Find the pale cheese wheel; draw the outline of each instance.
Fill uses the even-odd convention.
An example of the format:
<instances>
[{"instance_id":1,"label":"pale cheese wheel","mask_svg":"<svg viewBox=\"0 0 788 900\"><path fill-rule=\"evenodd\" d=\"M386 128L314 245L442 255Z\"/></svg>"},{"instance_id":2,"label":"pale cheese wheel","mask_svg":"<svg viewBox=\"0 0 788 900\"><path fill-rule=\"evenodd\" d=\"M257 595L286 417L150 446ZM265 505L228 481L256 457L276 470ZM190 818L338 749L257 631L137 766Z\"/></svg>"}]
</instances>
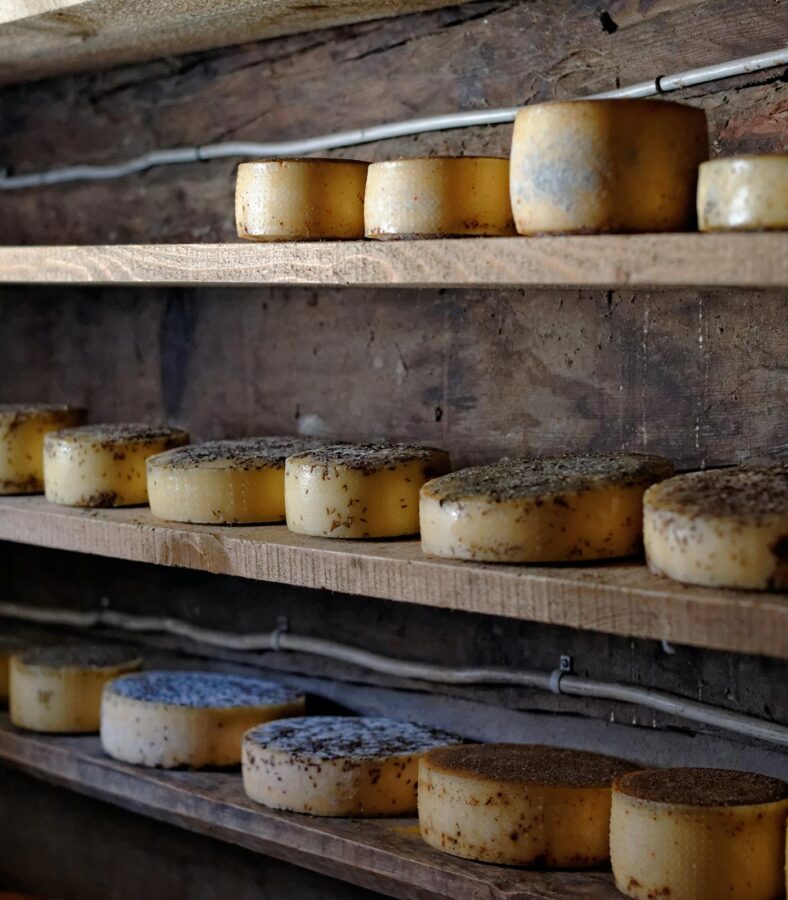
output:
<instances>
[{"instance_id":1,"label":"pale cheese wheel","mask_svg":"<svg viewBox=\"0 0 788 900\"><path fill-rule=\"evenodd\" d=\"M236 186L235 205L237 232L240 238L257 241L279 241L364 238L364 197L368 163L352 160L295 158L260 160L239 165Z\"/></svg>"},{"instance_id":2,"label":"pale cheese wheel","mask_svg":"<svg viewBox=\"0 0 788 900\"><path fill-rule=\"evenodd\" d=\"M145 424L98 424L49 433L44 440L44 470L46 499L50 502L68 506L87 507L114 507L145 504L148 500L146 470L146 458L189 442L189 434L184 430L167 426L153 426Z\"/></svg>"},{"instance_id":3,"label":"pale cheese wheel","mask_svg":"<svg viewBox=\"0 0 788 900\"><path fill-rule=\"evenodd\" d=\"M85 409L53 404L0 404L0 495L39 493L44 491L44 471L43 448L45 435L50 432L83 424L86 417Z\"/></svg>"},{"instance_id":4,"label":"pale cheese wheel","mask_svg":"<svg viewBox=\"0 0 788 900\"><path fill-rule=\"evenodd\" d=\"M509 195L509 161L502 157L436 157L403 159L374 163L369 166L364 209L365 233L368 238L389 239L514 235L515 231Z\"/></svg>"},{"instance_id":5,"label":"pale cheese wheel","mask_svg":"<svg viewBox=\"0 0 788 900\"><path fill-rule=\"evenodd\" d=\"M423 756L419 765L418 807L420 830L425 841L434 847L460 857L499 864L561 868L579 868L599 865L609 858L609 825L612 779L637 767L627 761L595 753L537 745L509 744L482 744L437 749Z\"/></svg>"},{"instance_id":6,"label":"pale cheese wheel","mask_svg":"<svg viewBox=\"0 0 788 900\"><path fill-rule=\"evenodd\" d=\"M106 686L101 709L101 742L106 753L115 759L142 766L169 768L237 765L240 761L242 737L247 730L262 722L303 713L304 697L298 692L274 682L255 677L211 672L156 671L142 673L117 679Z\"/></svg>"},{"instance_id":7,"label":"pale cheese wheel","mask_svg":"<svg viewBox=\"0 0 788 900\"><path fill-rule=\"evenodd\" d=\"M460 470L426 483L421 491L420 510L422 548L425 553L436 556L490 562L537 563L594 560L634 555L642 550L642 496L648 486L671 474L671 464L662 457L629 453L514 460Z\"/></svg>"},{"instance_id":8,"label":"pale cheese wheel","mask_svg":"<svg viewBox=\"0 0 788 900\"><path fill-rule=\"evenodd\" d=\"M757 155L717 159L700 165L697 198L698 229L705 232L724 231L788 230L788 154Z\"/></svg>"},{"instance_id":9,"label":"pale cheese wheel","mask_svg":"<svg viewBox=\"0 0 788 900\"><path fill-rule=\"evenodd\" d=\"M776 900L782 896L784 881L785 828L788 809L788 792L786 783L766 776L729 770L689 769L644 770L622 776L614 782L610 831L612 868L618 890L637 900L668 897L677 900Z\"/></svg>"},{"instance_id":10,"label":"pale cheese wheel","mask_svg":"<svg viewBox=\"0 0 788 900\"><path fill-rule=\"evenodd\" d=\"M525 235L574 233L661 232L694 229L698 165L708 159L707 119L703 110L676 103L659 100L617 99L571 101L537 104L519 110L515 120L511 156L511 202L518 232Z\"/></svg>"},{"instance_id":11,"label":"pale cheese wheel","mask_svg":"<svg viewBox=\"0 0 788 900\"><path fill-rule=\"evenodd\" d=\"M143 662L136 651L115 645L54 645L29 649L13 655L10 662L10 715L13 725L33 731L56 733L91 733L99 730L102 691L107 682L120 675L138 670Z\"/></svg>"},{"instance_id":12,"label":"pale cheese wheel","mask_svg":"<svg viewBox=\"0 0 788 900\"><path fill-rule=\"evenodd\" d=\"M788 464L770 467L709 470L676 476L649 489L644 496L644 541L648 566L654 572L684 583L747 589L788 589Z\"/></svg>"},{"instance_id":13,"label":"pale cheese wheel","mask_svg":"<svg viewBox=\"0 0 788 900\"><path fill-rule=\"evenodd\" d=\"M459 743L461 739L449 733L411 723L382 718L320 716L298 718L264 725L250 731L244 738L242 768L245 791L250 798L272 808L323 816L384 816L410 814L416 812L418 759L426 751L438 746Z\"/></svg>"},{"instance_id":14,"label":"pale cheese wheel","mask_svg":"<svg viewBox=\"0 0 788 900\"><path fill-rule=\"evenodd\" d=\"M303 534L335 538L378 538L416 534L419 530L419 490L426 481L450 470L449 456L444 450L405 444L342 444L324 447L288 458L285 465L285 497L287 526L292 531Z\"/></svg>"}]
</instances>

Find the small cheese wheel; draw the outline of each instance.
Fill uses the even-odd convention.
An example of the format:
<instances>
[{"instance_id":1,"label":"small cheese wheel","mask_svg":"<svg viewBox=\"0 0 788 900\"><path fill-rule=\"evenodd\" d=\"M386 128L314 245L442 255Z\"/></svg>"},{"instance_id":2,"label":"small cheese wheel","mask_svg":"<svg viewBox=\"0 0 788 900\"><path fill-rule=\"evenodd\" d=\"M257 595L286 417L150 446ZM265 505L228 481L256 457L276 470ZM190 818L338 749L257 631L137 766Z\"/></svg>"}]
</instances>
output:
<instances>
[{"instance_id":1,"label":"small cheese wheel","mask_svg":"<svg viewBox=\"0 0 788 900\"><path fill-rule=\"evenodd\" d=\"M299 718L269 724L253 729L244 736L242 765L244 788L251 799L273 808L322 816L378 816L412 814L416 811L418 763L419 756L431 748L460 742L460 738L445 732L411 723L382 718L320 716Z\"/></svg>"},{"instance_id":2,"label":"small cheese wheel","mask_svg":"<svg viewBox=\"0 0 788 900\"><path fill-rule=\"evenodd\" d=\"M778 230L788 229L788 155L745 156L719 159L703 163L700 167L697 196L697 212L699 229L704 232Z\"/></svg>"},{"instance_id":3,"label":"small cheese wheel","mask_svg":"<svg viewBox=\"0 0 788 900\"><path fill-rule=\"evenodd\" d=\"M210 524L265 523L283 521L285 516L284 473L285 459L291 455L324 445L325 441L288 437L261 437L239 440L225 440L181 447L147 459L147 482L149 503L154 516L171 521Z\"/></svg>"},{"instance_id":4,"label":"small cheese wheel","mask_svg":"<svg viewBox=\"0 0 788 900\"><path fill-rule=\"evenodd\" d=\"M748 589L788 589L788 464L766 468L738 468L704 471L676 476L649 489L644 496L644 541L648 566L654 572L685 583Z\"/></svg>"},{"instance_id":5,"label":"small cheese wheel","mask_svg":"<svg viewBox=\"0 0 788 900\"><path fill-rule=\"evenodd\" d=\"M43 443L45 435L50 432L84 423L86 416L84 409L63 405L41 404L0 404L0 495L39 493L44 491Z\"/></svg>"},{"instance_id":6,"label":"small cheese wheel","mask_svg":"<svg viewBox=\"0 0 788 900\"><path fill-rule=\"evenodd\" d=\"M145 462L148 457L177 446L188 444L189 433L179 428L141 424L98 424L49 433L44 440L44 470L46 499L52 503L81 507L114 507L145 504L148 500Z\"/></svg>"},{"instance_id":7,"label":"small cheese wheel","mask_svg":"<svg viewBox=\"0 0 788 900\"><path fill-rule=\"evenodd\" d=\"M623 775L614 782L610 828L611 858L616 885L621 892L638 900L668 897L678 900L775 900L783 895L785 828L788 805L786 783L766 776L731 770L676 768L641 771Z\"/></svg>"},{"instance_id":8,"label":"small cheese wheel","mask_svg":"<svg viewBox=\"0 0 788 900\"><path fill-rule=\"evenodd\" d=\"M464 858L510 865L535 865L559 868L577 868L597 865L609 859L609 823L612 779L637 767L621 759L595 753L536 745L508 744L484 744L443 748L429 752L420 760L418 790L420 831L427 844Z\"/></svg>"},{"instance_id":9,"label":"small cheese wheel","mask_svg":"<svg viewBox=\"0 0 788 900\"><path fill-rule=\"evenodd\" d=\"M301 714L304 709L304 696L275 682L248 676L207 672L161 671L142 673L117 679L106 686L101 709L101 742L106 753L115 759L142 766L169 768L237 765L240 761L242 735L254 725L274 719Z\"/></svg>"},{"instance_id":10,"label":"small cheese wheel","mask_svg":"<svg viewBox=\"0 0 788 900\"><path fill-rule=\"evenodd\" d=\"M430 157L395 160L371 164L369 168L364 209L366 237L379 239L430 238L464 236L498 236L515 234L509 192L509 159L490 157Z\"/></svg>"},{"instance_id":11,"label":"small cheese wheel","mask_svg":"<svg viewBox=\"0 0 788 900\"><path fill-rule=\"evenodd\" d=\"M425 484L421 491L420 514L423 552L437 556L491 562L541 563L603 559L628 556L640 552L642 545L642 496L647 487L672 473L671 463L661 457L628 453L504 461L496 464L460 470Z\"/></svg>"},{"instance_id":12,"label":"small cheese wheel","mask_svg":"<svg viewBox=\"0 0 788 900\"><path fill-rule=\"evenodd\" d=\"M142 660L135 651L115 645L66 645L31 648L12 656L10 664L10 715L13 725L34 731L60 733L89 733L99 731L101 697L105 683L118 676L141 668Z\"/></svg>"},{"instance_id":13,"label":"small cheese wheel","mask_svg":"<svg viewBox=\"0 0 788 900\"><path fill-rule=\"evenodd\" d=\"M526 235L549 233L659 232L688 230L694 227L698 165L709 157L706 115L702 110L672 102L639 99L573 101L538 104L519 110L515 120L511 157L511 200L518 233Z\"/></svg>"},{"instance_id":14,"label":"small cheese wheel","mask_svg":"<svg viewBox=\"0 0 788 900\"><path fill-rule=\"evenodd\" d=\"M238 169L235 203L237 233L240 238L257 241L278 241L364 238L364 197L368 163L359 161L331 159L271 159L240 164Z\"/></svg>"},{"instance_id":15,"label":"small cheese wheel","mask_svg":"<svg viewBox=\"0 0 788 900\"><path fill-rule=\"evenodd\" d=\"M445 451L433 448L401 444L348 444L328 446L288 458L285 465L285 497L287 526L292 531L303 534L336 538L376 538L416 534L419 530L419 490L426 481L450 470L449 456Z\"/></svg>"}]
</instances>

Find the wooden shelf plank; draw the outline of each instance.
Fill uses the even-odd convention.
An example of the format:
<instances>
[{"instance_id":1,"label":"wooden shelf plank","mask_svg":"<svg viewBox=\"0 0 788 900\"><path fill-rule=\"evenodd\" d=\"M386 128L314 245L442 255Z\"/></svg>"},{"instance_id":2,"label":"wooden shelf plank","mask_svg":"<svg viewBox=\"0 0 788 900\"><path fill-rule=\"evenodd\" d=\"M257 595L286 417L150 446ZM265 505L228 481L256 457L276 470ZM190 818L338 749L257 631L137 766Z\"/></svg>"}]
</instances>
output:
<instances>
[{"instance_id":1,"label":"wooden shelf plank","mask_svg":"<svg viewBox=\"0 0 788 900\"><path fill-rule=\"evenodd\" d=\"M788 595L686 587L649 573L641 562L545 567L477 564L427 558L415 540L343 541L293 535L284 526L228 527L174 525L154 519L148 509L82 510L50 505L41 497L8 497L0 499L0 539L71 551L321 589L625 635L656 639L745 653L788 658Z\"/></svg>"},{"instance_id":2,"label":"wooden shelf plank","mask_svg":"<svg viewBox=\"0 0 788 900\"><path fill-rule=\"evenodd\" d=\"M267 244L202 244L24 247L0 247L0 283L126 285L254 285L273 284L442 287L598 286L603 287L639 286L650 287L699 286L788 287L788 233L693 235L689 234L494 238L389 242L362 241Z\"/></svg>"}]
</instances>

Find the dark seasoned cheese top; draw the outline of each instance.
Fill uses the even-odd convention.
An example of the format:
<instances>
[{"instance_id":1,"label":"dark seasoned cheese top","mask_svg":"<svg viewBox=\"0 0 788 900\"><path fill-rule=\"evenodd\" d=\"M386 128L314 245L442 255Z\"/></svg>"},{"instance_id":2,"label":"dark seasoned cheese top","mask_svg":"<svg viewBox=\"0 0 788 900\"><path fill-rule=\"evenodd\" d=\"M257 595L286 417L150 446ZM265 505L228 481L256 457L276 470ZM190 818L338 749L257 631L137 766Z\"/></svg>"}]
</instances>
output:
<instances>
[{"instance_id":1,"label":"dark seasoned cheese top","mask_svg":"<svg viewBox=\"0 0 788 900\"><path fill-rule=\"evenodd\" d=\"M136 442L143 444L164 441L167 446L176 446L187 443L189 439L188 432L179 428L162 425L152 425L144 423L126 423L122 424L98 424L66 429L50 433L45 439L46 445L52 446L55 442L62 440L100 447L110 447L117 443Z\"/></svg>"},{"instance_id":2,"label":"dark seasoned cheese top","mask_svg":"<svg viewBox=\"0 0 788 900\"><path fill-rule=\"evenodd\" d=\"M779 801L788 798L788 783L779 779L759 774L732 770L705 768L671 768L667 769L648 769L623 775L615 781L615 790L640 799L657 802L705 807L718 807L760 804Z\"/></svg>"},{"instance_id":3,"label":"dark seasoned cheese top","mask_svg":"<svg viewBox=\"0 0 788 900\"><path fill-rule=\"evenodd\" d=\"M117 645L103 644L69 644L37 647L32 647L17 655L19 660L25 665L52 668L109 668L141 662L139 653L132 649Z\"/></svg>"},{"instance_id":4,"label":"dark seasoned cheese top","mask_svg":"<svg viewBox=\"0 0 788 900\"><path fill-rule=\"evenodd\" d=\"M87 411L83 408L63 404L33 403L23 403L19 404L0 404L0 424L12 429L27 420L37 417L44 419L56 420L60 423L77 425L85 420Z\"/></svg>"},{"instance_id":5,"label":"dark seasoned cheese top","mask_svg":"<svg viewBox=\"0 0 788 900\"><path fill-rule=\"evenodd\" d=\"M149 470L169 468L176 469L232 469L251 470L283 466L286 457L326 445L325 440L285 436L257 437L234 440L220 440L181 447L148 458L147 465Z\"/></svg>"},{"instance_id":6,"label":"dark seasoned cheese top","mask_svg":"<svg viewBox=\"0 0 788 900\"><path fill-rule=\"evenodd\" d=\"M150 703L195 708L232 708L261 707L296 702L303 696L299 693L275 682L249 676L209 672L151 671L122 677L113 681L107 688L107 692L126 698Z\"/></svg>"},{"instance_id":7,"label":"dark seasoned cheese top","mask_svg":"<svg viewBox=\"0 0 788 900\"><path fill-rule=\"evenodd\" d=\"M332 466L367 472L371 472L406 463L423 462L433 468L445 471L449 468L448 452L436 448L401 443L372 443L368 444L333 444L292 456L293 463L316 466Z\"/></svg>"}]
</instances>

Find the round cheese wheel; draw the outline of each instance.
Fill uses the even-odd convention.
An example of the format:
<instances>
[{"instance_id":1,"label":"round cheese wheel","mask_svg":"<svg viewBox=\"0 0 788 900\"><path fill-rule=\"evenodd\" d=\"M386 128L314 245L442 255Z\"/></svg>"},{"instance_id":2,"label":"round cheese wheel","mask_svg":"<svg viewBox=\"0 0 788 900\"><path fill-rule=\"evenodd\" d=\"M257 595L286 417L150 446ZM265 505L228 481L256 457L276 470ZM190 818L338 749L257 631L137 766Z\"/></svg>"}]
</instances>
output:
<instances>
[{"instance_id":1,"label":"round cheese wheel","mask_svg":"<svg viewBox=\"0 0 788 900\"><path fill-rule=\"evenodd\" d=\"M649 489L644 496L644 541L648 566L652 571L685 583L747 589L788 589L788 464L771 467L710 470L676 476Z\"/></svg>"},{"instance_id":2,"label":"round cheese wheel","mask_svg":"<svg viewBox=\"0 0 788 900\"><path fill-rule=\"evenodd\" d=\"M353 160L323 159L269 159L240 164L238 169L235 203L237 233L240 238L258 241L278 241L364 238L364 203L367 163Z\"/></svg>"},{"instance_id":3,"label":"round cheese wheel","mask_svg":"<svg viewBox=\"0 0 788 900\"><path fill-rule=\"evenodd\" d=\"M237 765L241 757L241 741L244 733L256 724L278 718L301 714L304 709L304 696L275 682L248 676L206 672L159 671L142 673L117 679L105 687L101 711L101 742L106 753L115 759L142 766L169 768Z\"/></svg>"},{"instance_id":4,"label":"round cheese wheel","mask_svg":"<svg viewBox=\"0 0 788 900\"><path fill-rule=\"evenodd\" d=\"M460 470L426 483L421 490L420 511L422 550L429 555L489 562L536 563L589 560L622 557L638 553L642 547L642 496L647 487L672 473L671 463L661 457L626 453L504 461L500 463Z\"/></svg>"},{"instance_id":5,"label":"round cheese wheel","mask_svg":"<svg viewBox=\"0 0 788 900\"><path fill-rule=\"evenodd\" d=\"M775 900L783 895L785 827L788 810L788 786L780 780L760 775L728 770L683 768L641 771L624 775L614 782L610 831L612 867L617 888L627 896L641 900L668 898L699 900Z\"/></svg>"},{"instance_id":6,"label":"round cheese wheel","mask_svg":"<svg viewBox=\"0 0 788 900\"><path fill-rule=\"evenodd\" d=\"M413 814L416 810L417 770L419 756L431 748L459 742L460 738L445 732L411 723L382 718L320 716L299 718L262 725L244 736L242 768L245 791L250 798L269 807L321 816L379 816Z\"/></svg>"},{"instance_id":7,"label":"round cheese wheel","mask_svg":"<svg viewBox=\"0 0 788 900\"><path fill-rule=\"evenodd\" d=\"M378 239L426 238L467 236L495 236L515 234L509 195L509 160L495 157L430 157L387 161L370 164L368 173L364 211L366 237Z\"/></svg>"},{"instance_id":8,"label":"round cheese wheel","mask_svg":"<svg viewBox=\"0 0 788 900\"><path fill-rule=\"evenodd\" d=\"M598 865L609 858L608 836L612 779L637 767L628 762L601 754L536 745L490 744L449 747L429 752L419 762L418 806L421 835L427 843L439 849L464 858L510 865L536 865L557 868L574 868Z\"/></svg>"},{"instance_id":9,"label":"round cheese wheel","mask_svg":"<svg viewBox=\"0 0 788 900\"><path fill-rule=\"evenodd\" d=\"M778 230L788 229L788 155L776 155L746 156L718 159L700 165L697 198L697 209L699 229L704 232Z\"/></svg>"},{"instance_id":10,"label":"round cheese wheel","mask_svg":"<svg viewBox=\"0 0 788 900\"><path fill-rule=\"evenodd\" d=\"M537 104L523 108L516 114L511 155L511 201L518 232L525 235L547 233L662 232L694 229L698 165L708 158L707 120L703 110L672 102L634 99L573 101Z\"/></svg>"},{"instance_id":11,"label":"round cheese wheel","mask_svg":"<svg viewBox=\"0 0 788 900\"><path fill-rule=\"evenodd\" d=\"M179 428L141 424L98 424L49 433L44 440L44 470L46 499L53 503L81 507L114 507L145 504L148 500L145 462L148 457L177 446L188 444L189 433Z\"/></svg>"}]
</instances>

